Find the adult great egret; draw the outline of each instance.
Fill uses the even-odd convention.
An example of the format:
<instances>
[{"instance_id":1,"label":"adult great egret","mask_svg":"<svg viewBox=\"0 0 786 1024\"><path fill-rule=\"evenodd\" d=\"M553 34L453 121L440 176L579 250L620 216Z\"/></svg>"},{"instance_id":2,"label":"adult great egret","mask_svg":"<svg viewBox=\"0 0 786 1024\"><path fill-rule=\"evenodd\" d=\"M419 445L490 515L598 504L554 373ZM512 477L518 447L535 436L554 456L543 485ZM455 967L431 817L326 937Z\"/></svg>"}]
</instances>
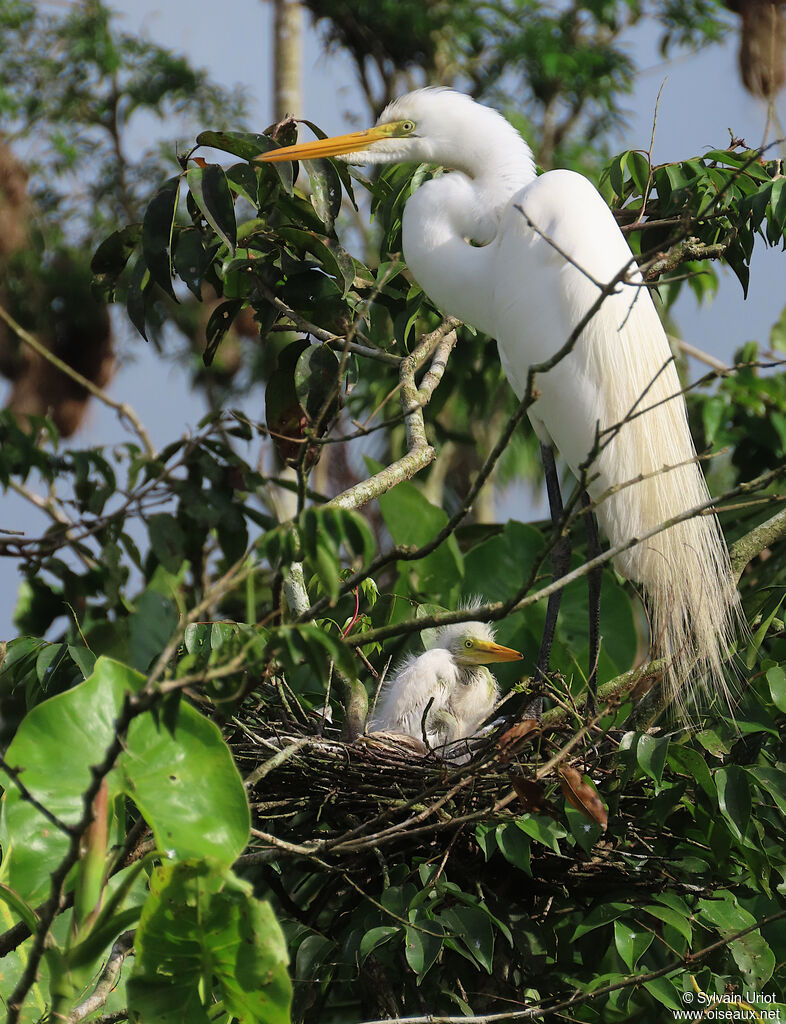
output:
<instances>
[{"instance_id":1,"label":"adult great egret","mask_svg":"<svg viewBox=\"0 0 786 1024\"><path fill-rule=\"evenodd\" d=\"M416 280L438 306L496 339L503 368L517 396L524 396L530 367L554 357L592 310L609 284L626 268L632 268L586 323L568 354L535 380L538 398L528 412L549 464L555 444L577 477L594 450L586 486L603 530L614 546L627 543L710 500L689 431L684 400L664 330L626 242L605 202L585 176L559 169L537 176L530 147L499 113L453 90L428 88L409 93L390 104L372 129L268 152L256 158L265 162L337 155L352 163L424 162L453 170L424 183L406 203L403 220L403 254ZM730 699L722 668L740 611L724 541L714 514L690 517L623 551L613 559L618 572L644 587L655 649L667 659L667 684L672 696L685 703L701 681ZM560 505L549 490L553 517L559 517Z\"/></svg>"},{"instance_id":2,"label":"adult great egret","mask_svg":"<svg viewBox=\"0 0 786 1024\"><path fill-rule=\"evenodd\" d=\"M496 644L491 626L480 622L468 622L441 627L436 632L434 642L424 654L408 657L396 670L391 680L383 686L377 705L368 723L369 731L404 732L421 740L424 728L429 747L438 748L473 735L493 710L499 697L497 682L485 665L522 659L518 651Z\"/></svg>"}]
</instances>

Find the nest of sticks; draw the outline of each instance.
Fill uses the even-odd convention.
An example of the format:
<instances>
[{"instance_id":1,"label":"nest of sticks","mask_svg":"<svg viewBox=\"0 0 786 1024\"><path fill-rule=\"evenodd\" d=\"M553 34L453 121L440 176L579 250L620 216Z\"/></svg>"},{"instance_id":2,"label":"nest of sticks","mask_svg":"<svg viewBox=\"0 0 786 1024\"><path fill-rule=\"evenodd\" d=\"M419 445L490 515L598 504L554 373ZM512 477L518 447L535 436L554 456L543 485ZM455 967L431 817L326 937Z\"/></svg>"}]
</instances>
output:
<instances>
[{"instance_id":1,"label":"nest of sticks","mask_svg":"<svg viewBox=\"0 0 786 1024\"><path fill-rule=\"evenodd\" d=\"M408 736L386 733L365 734L348 744L333 730L308 732L305 728L284 728L258 721L252 725L244 722L232 748L247 785L254 813L261 828L292 844L309 844L318 833L320 850L348 853L412 836L430 834L471 821L490 820L501 815L512 790L509 767L490 760L481 747L471 759L462 764L428 750L420 741Z\"/></svg>"}]
</instances>

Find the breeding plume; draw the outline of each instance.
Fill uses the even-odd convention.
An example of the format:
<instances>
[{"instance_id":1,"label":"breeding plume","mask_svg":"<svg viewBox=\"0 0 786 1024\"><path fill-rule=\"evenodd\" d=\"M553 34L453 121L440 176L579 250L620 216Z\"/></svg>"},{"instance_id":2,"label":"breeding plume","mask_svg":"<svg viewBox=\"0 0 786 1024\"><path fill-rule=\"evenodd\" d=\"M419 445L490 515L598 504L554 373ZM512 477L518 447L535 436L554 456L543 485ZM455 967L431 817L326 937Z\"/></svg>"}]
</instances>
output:
<instances>
[{"instance_id":1,"label":"breeding plume","mask_svg":"<svg viewBox=\"0 0 786 1024\"><path fill-rule=\"evenodd\" d=\"M353 163L415 162L451 170L424 183L408 201L403 218L403 254L415 278L438 306L496 339L505 375L520 398L526 393L530 367L554 357L581 325L576 342L553 367L535 378L537 398L528 413L547 456L555 445L575 475L584 481L602 529L613 545L623 545L709 501L708 490L696 458L678 378L663 327L626 242L605 202L585 176L560 169L537 176L530 147L499 113L449 89L421 89L391 103L372 129L267 153L260 160L296 159L339 155ZM726 549L715 515L695 515L618 553L613 563L620 573L644 587L654 647L669 663L667 679L672 695L686 702L701 679L727 696L722 666L739 612ZM624 276L584 324L604 288L624 272ZM560 512L549 487L553 516ZM588 474L581 471L594 451Z\"/></svg>"},{"instance_id":2,"label":"breeding plume","mask_svg":"<svg viewBox=\"0 0 786 1024\"><path fill-rule=\"evenodd\" d=\"M385 684L368 725L369 731L400 732L422 739L424 731L429 748L436 749L472 736L494 709L499 696L496 679L485 665L521 659L518 651L496 644L491 626L480 622L470 622L445 626L437 630L433 646L420 656L410 656L399 666L391 680Z\"/></svg>"}]
</instances>

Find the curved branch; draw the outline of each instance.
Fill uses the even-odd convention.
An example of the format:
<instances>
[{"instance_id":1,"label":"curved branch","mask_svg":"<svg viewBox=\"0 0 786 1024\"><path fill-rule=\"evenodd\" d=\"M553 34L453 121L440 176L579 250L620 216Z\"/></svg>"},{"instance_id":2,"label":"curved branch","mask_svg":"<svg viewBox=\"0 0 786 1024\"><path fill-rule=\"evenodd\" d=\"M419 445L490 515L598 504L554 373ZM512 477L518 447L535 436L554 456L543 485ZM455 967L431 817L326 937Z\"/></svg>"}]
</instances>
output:
<instances>
[{"instance_id":1,"label":"curved branch","mask_svg":"<svg viewBox=\"0 0 786 1024\"><path fill-rule=\"evenodd\" d=\"M745 568L756 556L776 542L786 537L786 507L758 526L740 538L731 546L729 554L735 583L739 581Z\"/></svg>"},{"instance_id":2,"label":"curved branch","mask_svg":"<svg viewBox=\"0 0 786 1024\"><path fill-rule=\"evenodd\" d=\"M120 935L113 945L109 957L92 994L74 1009L66 1020L66 1024L77 1024L103 1006L111 993L118 983L123 963L126 957L132 952L135 934L135 930L128 930Z\"/></svg>"},{"instance_id":3,"label":"curved branch","mask_svg":"<svg viewBox=\"0 0 786 1024\"><path fill-rule=\"evenodd\" d=\"M436 454L427 438L423 410L442 378L448 356L457 341L456 331L461 322L449 316L441 325L422 339L412 353L400 360L399 369L400 380L399 391L407 438L407 453L379 472L349 488L329 501L326 505L343 508L359 508L404 480L409 479L432 462ZM419 389L415 380L416 371L433 355L433 361ZM314 617L312 607L309 617Z\"/></svg>"}]
</instances>

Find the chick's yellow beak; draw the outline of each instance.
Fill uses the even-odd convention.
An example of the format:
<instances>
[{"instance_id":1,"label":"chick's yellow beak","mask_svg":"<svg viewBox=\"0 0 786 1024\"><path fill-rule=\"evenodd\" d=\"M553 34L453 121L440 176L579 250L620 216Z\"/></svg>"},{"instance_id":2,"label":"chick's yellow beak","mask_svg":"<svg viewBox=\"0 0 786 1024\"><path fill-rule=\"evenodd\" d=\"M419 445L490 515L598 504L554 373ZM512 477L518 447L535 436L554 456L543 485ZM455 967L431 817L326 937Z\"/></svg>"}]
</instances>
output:
<instances>
[{"instance_id":1,"label":"chick's yellow beak","mask_svg":"<svg viewBox=\"0 0 786 1024\"><path fill-rule=\"evenodd\" d=\"M479 640L475 642L475 651L483 655L483 663L489 663L506 662L510 661L521 660L523 656L518 651L498 644L492 641L487 641Z\"/></svg>"},{"instance_id":2,"label":"chick's yellow beak","mask_svg":"<svg viewBox=\"0 0 786 1024\"><path fill-rule=\"evenodd\" d=\"M278 162L319 158L342 155L362 151L375 142L390 136L389 126L376 126L369 129L278 149L269 151L256 157L255 161L266 162Z\"/></svg>"}]
</instances>

